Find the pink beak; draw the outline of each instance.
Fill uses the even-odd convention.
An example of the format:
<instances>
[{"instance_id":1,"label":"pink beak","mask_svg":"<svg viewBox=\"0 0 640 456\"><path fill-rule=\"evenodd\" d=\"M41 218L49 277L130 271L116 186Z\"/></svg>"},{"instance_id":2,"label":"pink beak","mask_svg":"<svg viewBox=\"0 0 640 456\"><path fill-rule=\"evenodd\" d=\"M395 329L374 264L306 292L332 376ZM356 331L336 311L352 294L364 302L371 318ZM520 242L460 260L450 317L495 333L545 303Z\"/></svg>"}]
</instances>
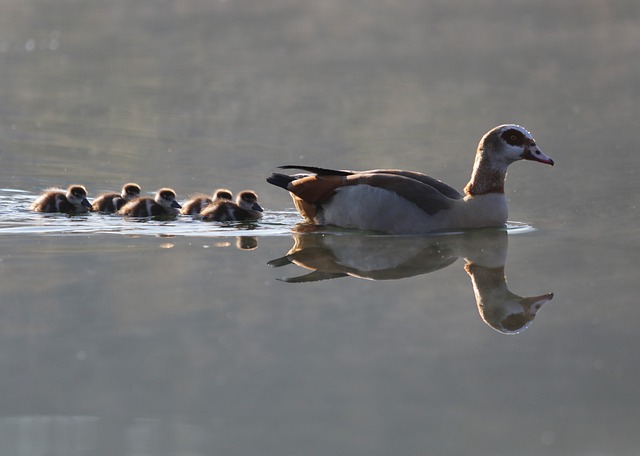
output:
<instances>
[{"instance_id":1,"label":"pink beak","mask_svg":"<svg viewBox=\"0 0 640 456\"><path fill-rule=\"evenodd\" d=\"M527 147L525 151L521 157L526 160L534 161L554 166L554 160L547 156L534 144L530 145L532 146Z\"/></svg>"}]
</instances>

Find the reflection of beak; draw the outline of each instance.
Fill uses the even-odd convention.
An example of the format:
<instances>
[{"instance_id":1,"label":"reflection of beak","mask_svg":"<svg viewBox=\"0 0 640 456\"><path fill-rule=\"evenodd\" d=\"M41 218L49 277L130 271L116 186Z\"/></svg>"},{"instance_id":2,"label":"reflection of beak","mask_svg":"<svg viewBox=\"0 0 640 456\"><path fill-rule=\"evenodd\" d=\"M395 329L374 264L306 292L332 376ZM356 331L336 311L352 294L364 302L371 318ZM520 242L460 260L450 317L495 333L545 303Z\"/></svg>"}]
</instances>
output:
<instances>
[{"instance_id":1,"label":"reflection of beak","mask_svg":"<svg viewBox=\"0 0 640 456\"><path fill-rule=\"evenodd\" d=\"M257 202L252 205L252 209L256 211L263 212L263 210L260 205Z\"/></svg>"},{"instance_id":2,"label":"reflection of beak","mask_svg":"<svg viewBox=\"0 0 640 456\"><path fill-rule=\"evenodd\" d=\"M84 198L81 203L84 206L90 209L93 209L91 203L85 198Z\"/></svg>"},{"instance_id":3,"label":"reflection of beak","mask_svg":"<svg viewBox=\"0 0 640 456\"><path fill-rule=\"evenodd\" d=\"M535 161L553 166L555 162L551 158L547 156L541 151L539 147L534 144L533 145L527 146L524 152L521 156L522 159L528 160Z\"/></svg>"},{"instance_id":4,"label":"reflection of beak","mask_svg":"<svg viewBox=\"0 0 640 456\"><path fill-rule=\"evenodd\" d=\"M171 205L171 207L177 208L181 208L182 207L178 202L174 200Z\"/></svg>"}]
</instances>

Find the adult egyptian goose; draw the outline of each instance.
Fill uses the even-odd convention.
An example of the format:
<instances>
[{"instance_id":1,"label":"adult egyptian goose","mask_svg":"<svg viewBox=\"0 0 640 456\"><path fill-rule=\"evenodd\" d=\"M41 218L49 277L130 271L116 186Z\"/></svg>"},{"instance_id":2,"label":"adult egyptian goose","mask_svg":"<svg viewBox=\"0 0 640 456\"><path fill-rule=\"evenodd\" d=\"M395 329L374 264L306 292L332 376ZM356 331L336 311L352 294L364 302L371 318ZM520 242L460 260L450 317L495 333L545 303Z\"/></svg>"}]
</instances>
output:
<instances>
[{"instance_id":1,"label":"adult egyptian goose","mask_svg":"<svg viewBox=\"0 0 640 456\"><path fill-rule=\"evenodd\" d=\"M85 213L92 210L92 206L87 199L87 192L85 187L81 185L70 185L66 191L59 188L52 188L48 189L44 192L31 204L30 209L39 212Z\"/></svg>"},{"instance_id":2,"label":"adult egyptian goose","mask_svg":"<svg viewBox=\"0 0 640 456\"><path fill-rule=\"evenodd\" d=\"M504 192L504 184L508 166L517 160L528 160L553 165L553 160L542 153L529 132L521 126L509 124L495 127L482 137L477 148L471 179L464 189L464 196L448 185L422 173L392 169L382 169L357 172L304 166L284 165L281 169L299 169L312 173L291 175L276 173L267 178L268 182L289 191L298 210L308 222L319 225L329 224L342 227L377 231L395 234L423 233L442 230L503 226L507 220L507 202Z\"/></svg>"},{"instance_id":3,"label":"adult egyptian goose","mask_svg":"<svg viewBox=\"0 0 640 456\"><path fill-rule=\"evenodd\" d=\"M92 201L93 210L99 212L116 212L128 202L140 196L141 188L137 183L125 183L123 186L120 194L114 192L101 194Z\"/></svg>"},{"instance_id":4,"label":"adult egyptian goose","mask_svg":"<svg viewBox=\"0 0 640 456\"><path fill-rule=\"evenodd\" d=\"M181 214L186 215L197 215L208 206L212 204L215 204L223 200L233 200L233 196L230 190L223 188L219 188L210 196L203 194L199 194L191 195L189 200L182 205Z\"/></svg>"},{"instance_id":5,"label":"adult egyptian goose","mask_svg":"<svg viewBox=\"0 0 640 456\"><path fill-rule=\"evenodd\" d=\"M215 204L210 205L203 210L200 214L203 221L248 221L257 220L261 218L263 214L263 210L259 204L257 195L254 191L248 190L244 190L237 195L236 202L227 200L223 200Z\"/></svg>"},{"instance_id":6,"label":"adult egyptian goose","mask_svg":"<svg viewBox=\"0 0 640 456\"><path fill-rule=\"evenodd\" d=\"M138 198L128 202L116 213L119 215L138 217L144 217L168 215L178 215L181 206L176 200L176 194L174 190L169 188L162 188L156 192L155 198L145 197Z\"/></svg>"}]
</instances>

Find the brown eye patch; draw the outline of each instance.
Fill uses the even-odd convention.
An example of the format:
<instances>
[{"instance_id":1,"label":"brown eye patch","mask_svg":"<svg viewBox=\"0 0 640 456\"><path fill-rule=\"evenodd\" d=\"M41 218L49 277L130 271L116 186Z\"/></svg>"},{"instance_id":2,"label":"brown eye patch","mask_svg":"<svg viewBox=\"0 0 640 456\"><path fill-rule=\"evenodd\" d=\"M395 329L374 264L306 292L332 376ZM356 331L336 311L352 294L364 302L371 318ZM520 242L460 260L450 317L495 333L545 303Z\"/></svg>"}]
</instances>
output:
<instances>
[{"instance_id":1,"label":"brown eye patch","mask_svg":"<svg viewBox=\"0 0 640 456\"><path fill-rule=\"evenodd\" d=\"M508 144L514 146L524 146L526 142L525 136L519 131L515 129L509 129L502 133L501 138Z\"/></svg>"},{"instance_id":2,"label":"brown eye patch","mask_svg":"<svg viewBox=\"0 0 640 456\"><path fill-rule=\"evenodd\" d=\"M161 195L161 198L169 200L170 199L175 199L175 195L174 193L169 191L164 191L166 192L161 192L160 197Z\"/></svg>"}]
</instances>

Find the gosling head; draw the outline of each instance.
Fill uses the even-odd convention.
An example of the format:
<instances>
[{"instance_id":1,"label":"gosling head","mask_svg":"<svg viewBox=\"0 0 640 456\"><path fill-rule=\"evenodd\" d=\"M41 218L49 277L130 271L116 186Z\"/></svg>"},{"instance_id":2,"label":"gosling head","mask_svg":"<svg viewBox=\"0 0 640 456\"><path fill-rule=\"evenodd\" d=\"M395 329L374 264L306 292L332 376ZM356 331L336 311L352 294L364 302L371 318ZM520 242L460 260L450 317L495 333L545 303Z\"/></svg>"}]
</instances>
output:
<instances>
[{"instance_id":1,"label":"gosling head","mask_svg":"<svg viewBox=\"0 0 640 456\"><path fill-rule=\"evenodd\" d=\"M141 188L138 184L134 183L126 183L122 188L121 197L127 201L134 199L139 197L141 193Z\"/></svg>"},{"instance_id":2,"label":"gosling head","mask_svg":"<svg viewBox=\"0 0 640 456\"><path fill-rule=\"evenodd\" d=\"M236 202L240 208L250 211L263 212L263 210L257 201L258 199L257 195L254 191L248 190L244 190L238 194Z\"/></svg>"},{"instance_id":3,"label":"gosling head","mask_svg":"<svg viewBox=\"0 0 640 456\"><path fill-rule=\"evenodd\" d=\"M69 186L65 195L69 203L75 206L79 211L84 212L88 210L92 210L92 206L87 199L87 192L85 187L81 185L72 185Z\"/></svg>"},{"instance_id":4,"label":"gosling head","mask_svg":"<svg viewBox=\"0 0 640 456\"><path fill-rule=\"evenodd\" d=\"M213 194L213 198L212 198L214 203L225 200L231 201L233 200L233 196L231 191L227 189L223 188L218 188Z\"/></svg>"},{"instance_id":5,"label":"gosling head","mask_svg":"<svg viewBox=\"0 0 640 456\"><path fill-rule=\"evenodd\" d=\"M180 209L181 205L176 201L176 194L174 190L169 188L162 188L157 192L154 200L164 208L168 210L176 209Z\"/></svg>"}]
</instances>

